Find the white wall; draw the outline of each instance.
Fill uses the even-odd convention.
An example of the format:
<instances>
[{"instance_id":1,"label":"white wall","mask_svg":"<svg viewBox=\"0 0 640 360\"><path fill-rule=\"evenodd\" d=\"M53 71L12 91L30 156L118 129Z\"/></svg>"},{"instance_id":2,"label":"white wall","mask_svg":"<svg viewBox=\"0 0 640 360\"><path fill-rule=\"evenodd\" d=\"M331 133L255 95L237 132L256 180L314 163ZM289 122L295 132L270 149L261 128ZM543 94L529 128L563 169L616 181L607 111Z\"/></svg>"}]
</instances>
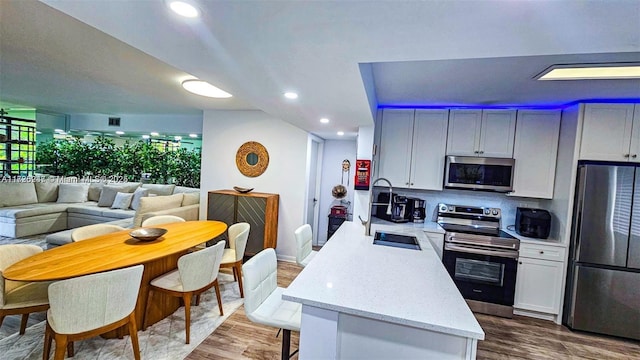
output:
<instances>
[{"instance_id":1,"label":"white wall","mask_svg":"<svg viewBox=\"0 0 640 360\"><path fill-rule=\"evenodd\" d=\"M201 194L201 203L200 218L206 220L207 196L208 191L223 189L230 189L234 186L253 188L258 192L275 193L280 194L277 248L278 259L295 261L295 245L294 230L303 223L305 210L304 204L306 183L307 132L261 111L205 111L203 119ZM253 178L244 176L236 169L235 156L238 148L247 141L256 141L264 145L269 154L269 166L263 175Z\"/></svg>"},{"instance_id":2,"label":"white wall","mask_svg":"<svg viewBox=\"0 0 640 360\"><path fill-rule=\"evenodd\" d=\"M321 187L319 209L319 222L317 238L320 245L324 244L327 240L328 218L331 206L336 205L340 205L340 201L333 198L331 193L334 186L342 183L347 189L347 196L342 200L350 203L349 212L351 213L353 209L354 187L356 152L356 140L325 140L322 165ZM351 169L349 173L344 173L344 179L343 181L342 163L345 159L349 160L351 164Z\"/></svg>"},{"instance_id":3,"label":"white wall","mask_svg":"<svg viewBox=\"0 0 640 360\"><path fill-rule=\"evenodd\" d=\"M197 115L154 114L117 114L113 115L99 114L70 114L70 129L81 130L113 132L117 130L135 132L151 132L155 131L164 134L179 134L198 133L202 132L203 115ZM121 123L120 127L108 126L108 121L109 117L121 117Z\"/></svg>"}]
</instances>

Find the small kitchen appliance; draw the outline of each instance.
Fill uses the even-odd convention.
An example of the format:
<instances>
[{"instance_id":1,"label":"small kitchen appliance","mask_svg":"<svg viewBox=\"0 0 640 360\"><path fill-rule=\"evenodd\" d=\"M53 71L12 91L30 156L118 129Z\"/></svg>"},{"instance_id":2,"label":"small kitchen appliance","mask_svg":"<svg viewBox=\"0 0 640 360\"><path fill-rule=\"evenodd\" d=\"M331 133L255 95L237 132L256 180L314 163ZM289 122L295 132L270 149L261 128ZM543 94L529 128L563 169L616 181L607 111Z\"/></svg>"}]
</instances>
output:
<instances>
[{"instance_id":1,"label":"small kitchen appliance","mask_svg":"<svg viewBox=\"0 0 640 360\"><path fill-rule=\"evenodd\" d=\"M381 219L398 223L404 223L412 221L413 211L413 203L409 200L410 198L401 195L393 194L393 199L391 203L391 215L386 214L386 207L379 206L376 210L375 216ZM382 192L378 195L377 202L380 203L385 203L389 202L389 192Z\"/></svg>"},{"instance_id":2,"label":"small kitchen appliance","mask_svg":"<svg viewBox=\"0 0 640 360\"><path fill-rule=\"evenodd\" d=\"M413 210L412 219L414 223L424 223L426 214L425 206L426 202L424 200L417 198L411 198L410 200L413 204Z\"/></svg>"},{"instance_id":3,"label":"small kitchen appliance","mask_svg":"<svg viewBox=\"0 0 640 360\"><path fill-rule=\"evenodd\" d=\"M516 211L515 230L518 234L523 236L542 239L547 239L549 235L551 223L551 216L549 212L543 209L525 208L518 207Z\"/></svg>"}]
</instances>

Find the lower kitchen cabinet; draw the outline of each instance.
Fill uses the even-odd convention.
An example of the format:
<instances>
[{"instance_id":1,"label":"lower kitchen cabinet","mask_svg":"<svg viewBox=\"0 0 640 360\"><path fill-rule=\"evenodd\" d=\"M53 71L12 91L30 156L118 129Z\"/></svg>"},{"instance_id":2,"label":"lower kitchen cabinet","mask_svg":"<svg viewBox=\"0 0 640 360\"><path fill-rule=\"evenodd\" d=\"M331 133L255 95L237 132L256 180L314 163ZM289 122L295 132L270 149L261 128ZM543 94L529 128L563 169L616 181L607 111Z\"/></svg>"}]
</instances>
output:
<instances>
[{"instance_id":1,"label":"lower kitchen cabinet","mask_svg":"<svg viewBox=\"0 0 640 360\"><path fill-rule=\"evenodd\" d=\"M559 247L521 243L520 255L518 264L514 305L515 310L525 310L545 314L550 318L555 318L560 311L562 288L562 281L565 267L564 256L565 248Z\"/></svg>"}]
</instances>

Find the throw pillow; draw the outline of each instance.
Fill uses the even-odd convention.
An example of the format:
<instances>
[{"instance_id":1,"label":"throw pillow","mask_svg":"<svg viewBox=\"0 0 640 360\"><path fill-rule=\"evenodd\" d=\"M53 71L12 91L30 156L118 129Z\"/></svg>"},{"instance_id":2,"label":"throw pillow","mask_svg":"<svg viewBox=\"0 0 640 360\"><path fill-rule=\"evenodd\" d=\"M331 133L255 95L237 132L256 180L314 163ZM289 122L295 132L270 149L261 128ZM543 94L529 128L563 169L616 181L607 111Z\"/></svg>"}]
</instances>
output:
<instances>
[{"instance_id":1,"label":"throw pillow","mask_svg":"<svg viewBox=\"0 0 640 360\"><path fill-rule=\"evenodd\" d=\"M60 183L58 190L58 194L57 203L77 203L86 202L88 199L88 195L89 183Z\"/></svg>"},{"instance_id":2,"label":"throw pillow","mask_svg":"<svg viewBox=\"0 0 640 360\"><path fill-rule=\"evenodd\" d=\"M102 189L99 200L97 205L100 207L111 207L113 203L118 192L128 193L128 187L120 185L119 186L105 185Z\"/></svg>"},{"instance_id":3,"label":"throw pillow","mask_svg":"<svg viewBox=\"0 0 640 360\"><path fill-rule=\"evenodd\" d=\"M114 200L112 205L111 206L112 209L125 209L125 210L129 208L132 201L132 199L134 195L133 193L129 193L117 192L117 193Z\"/></svg>"},{"instance_id":4,"label":"throw pillow","mask_svg":"<svg viewBox=\"0 0 640 360\"><path fill-rule=\"evenodd\" d=\"M56 202L58 195L58 183L51 181L47 179L43 179L43 180L35 182L35 188L37 195L38 203Z\"/></svg>"},{"instance_id":5,"label":"throw pillow","mask_svg":"<svg viewBox=\"0 0 640 360\"><path fill-rule=\"evenodd\" d=\"M140 200L142 197L146 197L149 196L149 190L144 188L138 188L134 191L133 196L133 198L130 205L131 209L136 210L139 206Z\"/></svg>"},{"instance_id":6,"label":"throw pillow","mask_svg":"<svg viewBox=\"0 0 640 360\"><path fill-rule=\"evenodd\" d=\"M136 211L134 219L134 227L140 227L142 222L143 215L151 212L168 209L179 208L181 205L183 198L183 194L177 194L173 195L165 196L147 197L143 197L140 199L140 203Z\"/></svg>"},{"instance_id":7,"label":"throw pillow","mask_svg":"<svg viewBox=\"0 0 640 360\"><path fill-rule=\"evenodd\" d=\"M190 205L199 204L200 202L200 194L196 192L191 192L189 193L184 193L184 197L182 202L182 206L186 206Z\"/></svg>"},{"instance_id":8,"label":"throw pillow","mask_svg":"<svg viewBox=\"0 0 640 360\"><path fill-rule=\"evenodd\" d=\"M88 200L91 201L99 201L100 196L103 188L105 184L102 182L91 182L90 185L88 195Z\"/></svg>"}]
</instances>

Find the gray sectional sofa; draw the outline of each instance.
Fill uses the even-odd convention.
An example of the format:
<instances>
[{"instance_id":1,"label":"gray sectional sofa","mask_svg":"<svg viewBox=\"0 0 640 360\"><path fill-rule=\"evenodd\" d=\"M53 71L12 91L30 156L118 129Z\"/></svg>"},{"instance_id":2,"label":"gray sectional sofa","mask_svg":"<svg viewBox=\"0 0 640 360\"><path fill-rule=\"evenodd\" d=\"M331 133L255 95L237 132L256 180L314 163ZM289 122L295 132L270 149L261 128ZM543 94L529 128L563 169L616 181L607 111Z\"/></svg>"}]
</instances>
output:
<instances>
[{"instance_id":1,"label":"gray sectional sofa","mask_svg":"<svg viewBox=\"0 0 640 360\"><path fill-rule=\"evenodd\" d=\"M19 237L62 231L64 232L47 236L48 245L57 246L70 241L70 232L65 230L98 223L111 223L128 228L139 227L142 221L151 216L165 214L180 216L186 220L197 220L199 216L199 189L170 185L130 183L96 182L86 183L69 182L65 179L35 179L34 181L16 182L0 182L0 236Z\"/></svg>"}]
</instances>

